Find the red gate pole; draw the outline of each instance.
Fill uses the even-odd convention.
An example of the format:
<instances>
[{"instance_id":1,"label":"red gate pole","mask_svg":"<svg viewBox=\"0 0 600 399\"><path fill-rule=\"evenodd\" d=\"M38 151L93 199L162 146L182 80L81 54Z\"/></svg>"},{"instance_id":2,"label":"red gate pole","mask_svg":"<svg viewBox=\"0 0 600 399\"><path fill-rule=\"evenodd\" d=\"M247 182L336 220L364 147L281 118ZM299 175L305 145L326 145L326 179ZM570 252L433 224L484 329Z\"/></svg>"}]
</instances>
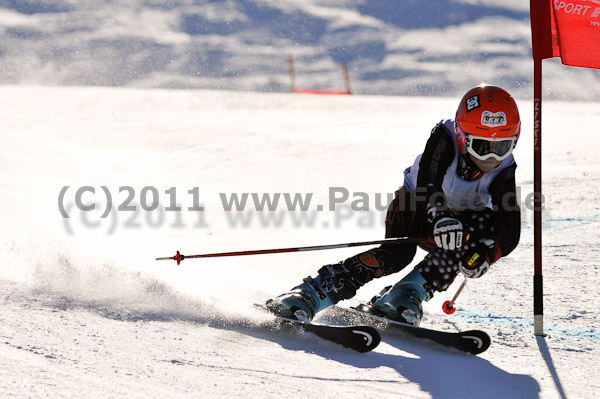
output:
<instances>
[{"instance_id":1,"label":"red gate pole","mask_svg":"<svg viewBox=\"0 0 600 399\"><path fill-rule=\"evenodd\" d=\"M537 336L545 336L543 329L543 288L542 265L542 213L543 207L542 184L542 87L542 58L534 58L534 287L534 334Z\"/></svg>"}]
</instances>

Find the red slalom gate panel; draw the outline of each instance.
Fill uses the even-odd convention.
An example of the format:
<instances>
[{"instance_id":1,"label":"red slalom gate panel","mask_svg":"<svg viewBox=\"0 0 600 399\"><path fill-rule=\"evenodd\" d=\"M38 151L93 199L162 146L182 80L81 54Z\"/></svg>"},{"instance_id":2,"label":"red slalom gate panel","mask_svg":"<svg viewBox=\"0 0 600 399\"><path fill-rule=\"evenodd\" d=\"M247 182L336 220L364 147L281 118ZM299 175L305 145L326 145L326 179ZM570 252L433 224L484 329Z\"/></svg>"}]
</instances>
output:
<instances>
[{"instance_id":1,"label":"red slalom gate panel","mask_svg":"<svg viewBox=\"0 0 600 399\"><path fill-rule=\"evenodd\" d=\"M295 89L294 88L293 93L300 94L305 94L326 95L350 95L353 94L349 91L324 91L320 90L302 89Z\"/></svg>"}]
</instances>

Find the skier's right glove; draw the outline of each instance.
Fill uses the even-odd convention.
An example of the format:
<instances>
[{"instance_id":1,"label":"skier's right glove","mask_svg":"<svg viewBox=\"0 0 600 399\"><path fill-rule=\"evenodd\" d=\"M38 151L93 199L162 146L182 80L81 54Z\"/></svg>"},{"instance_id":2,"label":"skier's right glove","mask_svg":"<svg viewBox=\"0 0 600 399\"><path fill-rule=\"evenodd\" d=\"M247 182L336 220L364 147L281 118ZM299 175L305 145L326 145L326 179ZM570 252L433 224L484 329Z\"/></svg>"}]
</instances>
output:
<instances>
[{"instance_id":1,"label":"skier's right glove","mask_svg":"<svg viewBox=\"0 0 600 399\"><path fill-rule=\"evenodd\" d=\"M463 239L463 226L460 221L453 217L448 216L444 216L434 220L433 237L436 244L439 248L452 251L461 247Z\"/></svg>"},{"instance_id":2,"label":"skier's right glove","mask_svg":"<svg viewBox=\"0 0 600 399\"><path fill-rule=\"evenodd\" d=\"M464 235L462 223L452 215L452 211L446 206L446 201L438 196L439 201L433 204L429 203L427 206L427 218L433 225L433 239L438 247L449 251L453 251L458 248L462 247L463 235Z\"/></svg>"},{"instance_id":3,"label":"skier's right glove","mask_svg":"<svg viewBox=\"0 0 600 399\"><path fill-rule=\"evenodd\" d=\"M463 224L450 213L447 207L442 208L430 205L428 208L427 215L429 220L433 225L433 237L436 244L439 248L452 251L462 247L463 237Z\"/></svg>"}]
</instances>

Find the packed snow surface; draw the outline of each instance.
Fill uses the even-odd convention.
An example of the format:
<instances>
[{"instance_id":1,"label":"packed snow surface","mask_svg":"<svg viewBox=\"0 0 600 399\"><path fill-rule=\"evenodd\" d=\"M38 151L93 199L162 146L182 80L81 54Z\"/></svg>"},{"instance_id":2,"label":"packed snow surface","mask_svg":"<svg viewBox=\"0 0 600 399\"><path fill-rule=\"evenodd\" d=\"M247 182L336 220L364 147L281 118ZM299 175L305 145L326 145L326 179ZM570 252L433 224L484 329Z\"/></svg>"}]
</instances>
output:
<instances>
[{"instance_id":1,"label":"packed snow surface","mask_svg":"<svg viewBox=\"0 0 600 399\"><path fill-rule=\"evenodd\" d=\"M253 397L572 398L596 398L600 392L598 375L600 253L598 249L600 161L597 156L600 103L544 102L543 122L545 338L533 336L533 239L530 197L533 177L532 103L518 98L524 127L515 155L523 216L521 241L517 249L478 280L470 281L458 300L458 311L450 317L441 312L441 304L452 297L461 279L425 305L424 326L452 331L480 328L492 336L492 347L480 356L463 355L424 343L388 337L371 353L359 354L307 334L273 331L263 326L268 317L253 310L251 306L294 286L324 264L344 260L362 248L257 256L184 260L178 267L174 261L155 261L156 257L201 253L339 243L383 238L382 216L386 199L402 182L403 171L423 149L431 128L440 120L453 117L458 99L363 96L329 97L197 90L179 91L134 89L22 87L0 87L2 215L0 249L0 392L3 397ZM403 276L406 271L368 283L348 305L366 300ZM282 194L277 211L256 211L254 196ZM288 211L283 197L312 194L307 211ZM249 193L246 211L236 211L229 199Z\"/></svg>"},{"instance_id":2,"label":"packed snow surface","mask_svg":"<svg viewBox=\"0 0 600 399\"><path fill-rule=\"evenodd\" d=\"M296 86L306 89L337 90L346 88L339 62L347 62L352 89L359 94L396 95L460 96L473 79L499 84L522 98L532 97L531 33L528 1L520 0L379 0L375 1L337 0L229 0L225 1L197 0L138 0L116 1L74 0L0 0L0 84L102 86L149 88L191 88L289 92L288 54L295 56ZM545 97L558 99L600 100L600 74L592 70L565 67L556 59L544 61L544 77L550 84L544 88Z\"/></svg>"}]
</instances>

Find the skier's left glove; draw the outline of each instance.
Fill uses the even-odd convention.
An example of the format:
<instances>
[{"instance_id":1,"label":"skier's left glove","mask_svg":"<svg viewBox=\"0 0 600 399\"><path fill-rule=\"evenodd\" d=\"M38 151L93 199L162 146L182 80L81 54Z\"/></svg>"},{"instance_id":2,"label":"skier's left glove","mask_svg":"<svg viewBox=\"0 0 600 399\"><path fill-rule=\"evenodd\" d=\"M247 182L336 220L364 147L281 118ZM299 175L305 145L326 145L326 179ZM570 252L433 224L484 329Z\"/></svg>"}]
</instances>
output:
<instances>
[{"instance_id":1,"label":"skier's left glove","mask_svg":"<svg viewBox=\"0 0 600 399\"><path fill-rule=\"evenodd\" d=\"M489 269L490 265L494 263L497 259L499 250L494 241L490 239L483 239L478 242L471 244L462 257L459 264L460 270L467 278L478 278L485 274Z\"/></svg>"}]
</instances>

